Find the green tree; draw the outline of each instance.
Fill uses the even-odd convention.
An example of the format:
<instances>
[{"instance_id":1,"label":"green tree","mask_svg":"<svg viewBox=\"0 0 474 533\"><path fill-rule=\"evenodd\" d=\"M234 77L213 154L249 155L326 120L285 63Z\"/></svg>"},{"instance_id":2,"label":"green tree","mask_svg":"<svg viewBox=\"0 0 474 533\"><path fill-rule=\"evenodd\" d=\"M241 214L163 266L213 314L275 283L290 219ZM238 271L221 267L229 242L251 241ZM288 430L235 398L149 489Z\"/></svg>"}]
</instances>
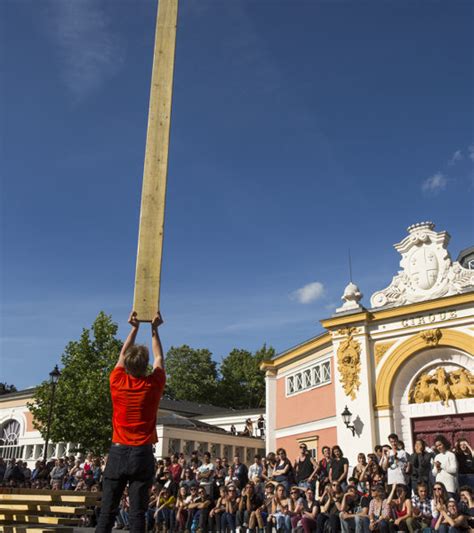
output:
<instances>
[{"instance_id":1,"label":"green tree","mask_svg":"<svg viewBox=\"0 0 474 533\"><path fill-rule=\"evenodd\" d=\"M3 383L0 383L0 395L9 394L7 393L17 392L17 387L16 389L15 385L11 384L10 385L5 382L1 382Z\"/></svg>"},{"instance_id":2,"label":"green tree","mask_svg":"<svg viewBox=\"0 0 474 533\"><path fill-rule=\"evenodd\" d=\"M216 398L217 382L217 371L216 364L212 359L212 355L210 351L206 349L194 349L186 345L178 347L171 347L166 356L167 386L167 394L172 398L178 400L184 400L212 404Z\"/></svg>"},{"instance_id":3,"label":"green tree","mask_svg":"<svg viewBox=\"0 0 474 533\"><path fill-rule=\"evenodd\" d=\"M84 329L79 340L70 342L66 347L61 359L62 364L61 375L57 384L50 435L51 442L67 442L78 443L78 449L82 451L91 451L98 454L106 451L110 445L112 433L111 419L112 415L112 407L109 389L109 375L116 363L123 343L115 337L118 327L107 314L100 312L92 325L91 329ZM45 380L36 390L33 402L27 405L34 416L34 425L45 438L46 426L51 398L51 385Z\"/></svg>"},{"instance_id":4,"label":"green tree","mask_svg":"<svg viewBox=\"0 0 474 533\"><path fill-rule=\"evenodd\" d=\"M253 354L248 350L235 349L230 352L228 356L223 359L220 368L221 379L219 383L219 392L220 404L237 409L254 408L265 406L265 379L264 372L260 370L260 366L263 361L271 358L275 353L273 348L268 348L264 345Z\"/></svg>"}]
</instances>

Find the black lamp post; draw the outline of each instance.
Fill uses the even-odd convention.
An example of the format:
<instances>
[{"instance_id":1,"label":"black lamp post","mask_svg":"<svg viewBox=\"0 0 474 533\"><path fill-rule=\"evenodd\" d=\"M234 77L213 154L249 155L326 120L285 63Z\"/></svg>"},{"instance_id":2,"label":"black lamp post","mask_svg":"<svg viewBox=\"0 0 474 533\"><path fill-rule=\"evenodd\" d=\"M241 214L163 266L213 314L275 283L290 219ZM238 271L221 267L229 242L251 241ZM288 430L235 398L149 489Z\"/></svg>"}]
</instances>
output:
<instances>
[{"instance_id":1,"label":"black lamp post","mask_svg":"<svg viewBox=\"0 0 474 533\"><path fill-rule=\"evenodd\" d=\"M50 383L52 390L47 424L46 431L45 448L44 446L43 461L46 466L50 432L51 423L55 394L56 386L58 382L60 376L60 372L57 365L50 373Z\"/></svg>"},{"instance_id":2,"label":"black lamp post","mask_svg":"<svg viewBox=\"0 0 474 533\"><path fill-rule=\"evenodd\" d=\"M342 417L345 425L346 425L346 427L352 431L352 435L355 436L355 426L351 425L352 413L351 413L346 405L344 410L341 414Z\"/></svg>"}]
</instances>

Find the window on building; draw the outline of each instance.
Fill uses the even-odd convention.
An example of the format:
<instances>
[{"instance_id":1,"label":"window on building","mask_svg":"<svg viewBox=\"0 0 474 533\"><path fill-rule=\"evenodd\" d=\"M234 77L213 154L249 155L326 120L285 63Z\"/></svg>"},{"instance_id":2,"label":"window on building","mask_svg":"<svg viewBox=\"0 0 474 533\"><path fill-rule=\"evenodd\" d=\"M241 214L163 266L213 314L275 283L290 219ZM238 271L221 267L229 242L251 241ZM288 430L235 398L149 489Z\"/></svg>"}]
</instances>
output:
<instances>
[{"instance_id":1,"label":"window on building","mask_svg":"<svg viewBox=\"0 0 474 533\"><path fill-rule=\"evenodd\" d=\"M6 459L14 458L19 459L23 459L24 446L19 446L20 430L20 424L17 420L11 419L5 422L0 428L0 456Z\"/></svg>"},{"instance_id":2,"label":"window on building","mask_svg":"<svg viewBox=\"0 0 474 533\"><path fill-rule=\"evenodd\" d=\"M331 379L331 360L325 360L327 361L316 363L308 368L290 375L286 379L286 388L287 396L316 387L330 383Z\"/></svg>"}]
</instances>

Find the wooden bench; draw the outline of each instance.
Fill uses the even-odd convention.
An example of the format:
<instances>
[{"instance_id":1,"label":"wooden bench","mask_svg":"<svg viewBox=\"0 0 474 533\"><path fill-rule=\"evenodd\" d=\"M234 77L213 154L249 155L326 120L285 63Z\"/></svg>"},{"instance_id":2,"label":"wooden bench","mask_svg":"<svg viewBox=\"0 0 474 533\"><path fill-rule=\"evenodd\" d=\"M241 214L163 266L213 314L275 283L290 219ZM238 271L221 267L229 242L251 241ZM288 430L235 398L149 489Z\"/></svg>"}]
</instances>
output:
<instances>
[{"instance_id":1,"label":"wooden bench","mask_svg":"<svg viewBox=\"0 0 474 533\"><path fill-rule=\"evenodd\" d=\"M72 533L73 528L82 526L82 517L93 514L93 507L100 505L101 493L94 492L57 491L37 489L26 489L0 488L0 533Z\"/></svg>"}]
</instances>

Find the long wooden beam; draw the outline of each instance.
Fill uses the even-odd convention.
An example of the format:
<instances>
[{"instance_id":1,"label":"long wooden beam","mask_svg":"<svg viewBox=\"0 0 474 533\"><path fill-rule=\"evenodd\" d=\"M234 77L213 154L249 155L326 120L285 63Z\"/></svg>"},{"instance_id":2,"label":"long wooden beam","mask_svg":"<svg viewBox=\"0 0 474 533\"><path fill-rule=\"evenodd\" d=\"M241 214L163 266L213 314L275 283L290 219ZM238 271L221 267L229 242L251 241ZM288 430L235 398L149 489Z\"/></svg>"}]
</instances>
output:
<instances>
[{"instance_id":1,"label":"long wooden beam","mask_svg":"<svg viewBox=\"0 0 474 533\"><path fill-rule=\"evenodd\" d=\"M138 321L151 321L159 308L160 286L163 240L166 189L172 98L174 64L178 7L178 0L159 0L150 97L141 204L133 309L137 312Z\"/></svg>"}]
</instances>

